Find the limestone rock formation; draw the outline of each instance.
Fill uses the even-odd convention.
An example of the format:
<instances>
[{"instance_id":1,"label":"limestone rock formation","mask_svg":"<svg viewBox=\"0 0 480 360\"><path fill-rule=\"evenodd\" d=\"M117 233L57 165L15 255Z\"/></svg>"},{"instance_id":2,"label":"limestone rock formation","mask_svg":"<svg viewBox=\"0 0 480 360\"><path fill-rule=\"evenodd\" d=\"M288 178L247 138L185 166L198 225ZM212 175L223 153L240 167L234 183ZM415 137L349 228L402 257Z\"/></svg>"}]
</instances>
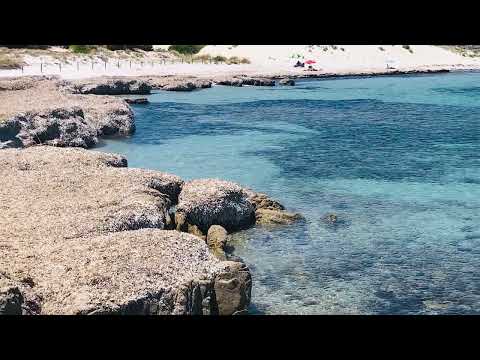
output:
<instances>
[{"instance_id":1,"label":"limestone rock formation","mask_svg":"<svg viewBox=\"0 0 480 360\"><path fill-rule=\"evenodd\" d=\"M228 232L239 230L253 225L255 221L253 204L248 199L247 193L238 185L231 182L214 179L200 179L191 181L185 183L180 194L177 209L176 207L177 229L184 227L187 224L196 225L205 234L212 225L219 225L225 228Z\"/></svg>"},{"instance_id":2,"label":"limestone rock formation","mask_svg":"<svg viewBox=\"0 0 480 360\"><path fill-rule=\"evenodd\" d=\"M67 90L77 94L113 95L139 94L143 95L151 93L151 87L147 82L136 79L101 77L99 78L75 80L68 82L64 82L64 86Z\"/></svg>"},{"instance_id":3,"label":"limestone rock formation","mask_svg":"<svg viewBox=\"0 0 480 360\"><path fill-rule=\"evenodd\" d=\"M206 80L202 80L190 81L186 80L188 81L172 81L166 85L162 87L162 90L171 91L192 91L197 89L210 88L211 86L211 82Z\"/></svg>"},{"instance_id":4,"label":"limestone rock formation","mask_svg":"<svg viewBox=\"0 0 480 360\"><path fill-rule=\"evenodd\" d=\"M249 201L254 205L255 209L256 224L263 225L286 225L300 220L304 220L303 216L297 213L293 213L287 212L282 204L265 194L255 192L249 189L246 189Z\"/></svg>"},{"instance_id":5,"label":"limestone rock formation","mask_svg":"<svg viewBox=\"0 0 480 360\"><path fill-rule=\"evenodd\" d=\"M192 91L198 89L210 88L212 84L212 80L204 79L188 76L145 76L140 78L149 84L153 89L171 91Z\"/></svg>"},{"instance_id":6,"label":"limestone rock formation","mask_svg":"<svg viewBox=\"0 0 480 360\"><path fill-rule=\"evenodd\" d=\"M245 189L246 193L248 194L248 198L250 202L251 202L255 205L255 209L261 209L280 210L284 210L284 206L277 201L272 199L267 195L263 193L261 193L255 192L249 189Z\"/></svg>"},{"instance_id":7,"label":"limestone rock formation","mask_svg":"<svg viewBox=\"0 0 480 360\"><path fill-rule=\"evenodd\" d=\"M35 146L24 149L9 149L0 151L0 176L2 180L0 193L0 313L27 314L229 314L245 312L250 301L251 275L244 265L221 261L211 254L204 240L190 234L164 230L171 205L176 203L183 181L176 176L153 171L125 168L127 160L118 155L98 153L81 149Z\"/></svg>"},{"instance_id":8,"label":"limestone rock formation","mask_svg":"<svg viewBox=\"0 0 480 360\"><path fill-rule=\"evenodd\" d=\"M97 141L97 133L85 119L83 111L78 107L70 108L59 108L32 113L25 113L17 115L0 124L0 148L11 147L22 147L31 146L37 144L43 144L57 146L61 146L92 147Z\"/></svg>"},{"instance_id":9,"label":"limestone rock formation","mask_svg":"<svg viewBox=\"0 0 480 360\"><path fill-rule=\"evenodd\" d=\"M107 135L128 135L135 131L135 126L132 110L124 100L112 96L78 95L69 93L58 79L41 77L34 79L27 77L21 80L17 79L5 80L0 80L0 97L0 148L13 147L24 147L39 144L62 146L90 147L96 143L98 136Z\"/></svg>"}]
</instances>

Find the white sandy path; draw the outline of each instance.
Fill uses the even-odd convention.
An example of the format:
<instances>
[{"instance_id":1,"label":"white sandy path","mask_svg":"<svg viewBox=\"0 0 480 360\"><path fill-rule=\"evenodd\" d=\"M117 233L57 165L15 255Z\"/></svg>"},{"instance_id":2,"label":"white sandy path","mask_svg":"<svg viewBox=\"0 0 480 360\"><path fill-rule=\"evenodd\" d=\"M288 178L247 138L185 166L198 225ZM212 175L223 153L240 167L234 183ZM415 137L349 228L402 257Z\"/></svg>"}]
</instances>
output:
<instances>
[{"instance_id":1,"label":"white sandy path","mask_svg":"<svg viewBox=\"0 0 480 360\"><path fill-rule=\"evenodd\" d=\"M179 75L209 76L242 74L269 75L275 74L284 75L303 73L302 69L296 69L292 66L298 59L303 60L312 59L316 61L315 68L320 68L322 73L352 74L366 72L382 72L386 70L388 64L399 70L474 69L480 69L480 59L465 57L436 46L420 45L411 45L412 53L400 45L382 45L383 52L378 45L338 45L336 50L327 45L317 45L313 46L303 45L207 45L199 54L204 54L245 57L251 60L251 64L247 65L162 63L156 59L152 62L149 58L144 59L142 64L139 60L130 64L130 60L119 61L111 59L106 65L101 59L97 59L92 68L91 59L59 65L57 60L30 56L25 58L27 65L23 70L0 70L0 76L8 77L26 75L59 75L66 79L86 78L101 76ZM41 68L41 63L49 63ZM158 47L165 48L169 45L162 45ZM322 50L327 47L327 51Z\"/></svg>"}]
</instances>

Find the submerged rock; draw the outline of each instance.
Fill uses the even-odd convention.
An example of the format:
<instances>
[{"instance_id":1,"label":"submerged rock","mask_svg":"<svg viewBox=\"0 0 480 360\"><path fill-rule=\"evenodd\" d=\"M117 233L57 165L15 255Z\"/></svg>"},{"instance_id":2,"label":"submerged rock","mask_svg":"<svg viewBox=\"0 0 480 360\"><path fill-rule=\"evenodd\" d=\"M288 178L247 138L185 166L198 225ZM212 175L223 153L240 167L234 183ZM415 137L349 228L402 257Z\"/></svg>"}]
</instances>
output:
<instances>
[{"instance_id":1,"label":"submerged rock","mask_svg":"<svg viewBox=\"0 0 480 360\"><path fill-rule=\"evenodd\" d=\"M304 220L303 216L297 213L291 213L281 210L261 209L257 209L255 213L256 217L256 223L262 225L285 225L293 223L300 220Z\"/></svg>"},{"instance_id":2,"label":"submerged rock","mask_svg":"<svg viewBox=\"0 0 480 360\"><path fill-rule=\"evenodd\" d=\"M351 223L343 217L337 214L331 213L329 213L324 215L321 219L321 221L331 228L336 229L339 227L347 226Z\"/></svg>"},{"instance_id":3,"label":"submerged rock","mask_svg":"<svg viewBox=\"0 0 480 360\"><path fill-rule=\"evenodd\" d=\"M196 225L203 233L207 233L211 225L220 225L230 232L246 228L254 224L255 220L254 213L254 206L248 199L247 193L238 185L231 182L213 179L201 179L190 181L185 183L180 194L178 205L176 209L177 229L183 229L187 224Z\"/></svg>"},{"instance_id":4,"label":"submerged rock","mask_svg":"<svg viewBox=\"0 0 480 360\"><path fill-rule=\"evenodd\" d=\"M249 201L254 205L255 209L256 224L263 225L286 225L300 220L304 220L304 217L300 214L287 212L282 204L265 194L255 192L249 189L246 189Z\"/></svg>"}]
</instances>

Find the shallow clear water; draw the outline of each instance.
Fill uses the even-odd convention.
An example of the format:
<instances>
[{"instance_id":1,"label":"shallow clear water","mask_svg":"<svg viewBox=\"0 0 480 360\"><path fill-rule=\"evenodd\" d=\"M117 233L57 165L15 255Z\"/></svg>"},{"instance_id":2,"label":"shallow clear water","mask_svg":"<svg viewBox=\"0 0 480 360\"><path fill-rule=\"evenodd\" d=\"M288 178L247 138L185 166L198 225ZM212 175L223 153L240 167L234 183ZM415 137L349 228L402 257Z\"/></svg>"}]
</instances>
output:
<instances>
[{"instance_id":1,"label":"shallow clear water","mask_svg":"<svg viewBox=\"0 0 480 360\"><path fill-rule=\"evenodd\" d=\"M307 219L305 223L271 230L256 228L236 234L232 239L236 254L244 259L252 269L254 280L252 313L283 314L371 314L480 313L480 73L458 73L454 74L303 81L292 87L216 87L191 93L159 92L150 96L151 105L135 107L137 131L130 139L107 140L98 149L127 155L130 166L157 169L177 174L186 179L212 177L232 180L269 194L286 205L289 210L301 212ZM328 226L321 218L328 213L335 213L343 221L336 227Z\"/></svg>"}]
</instances>

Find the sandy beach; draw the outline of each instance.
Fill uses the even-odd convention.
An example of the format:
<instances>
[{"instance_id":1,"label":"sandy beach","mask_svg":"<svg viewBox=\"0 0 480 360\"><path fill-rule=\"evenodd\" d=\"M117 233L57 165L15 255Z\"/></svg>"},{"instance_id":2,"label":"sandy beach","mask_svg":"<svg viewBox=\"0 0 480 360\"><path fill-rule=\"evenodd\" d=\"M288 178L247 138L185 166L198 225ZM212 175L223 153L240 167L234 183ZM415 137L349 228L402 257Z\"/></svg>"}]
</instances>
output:
<instances>
[{"instance_id":1,"label":"sandy beach","mask_svg":"<svg viewBox=\"0 0 480 360\"><path fill-rule=\"evenodd\" d=\"M390 71L472 70L480 69L480 62L478 58L465 56L438 46L419 45L266 45L208 45L201 50L199 55L223 56L228 58L234 56L249 59L250 64L203 63L199 62L190 63L171 57L164 51L141 52L135 56L116 57L73 55L63 59L46 55L25 55L23 59L25 64L21 69L0 70L0 77L10 77L40 75L57 75L65 79L79 79L103 76L142 76L155 75L194 76L198 77L229 76L242 74L254 76L295 76L331 74L346 75L383 73ZM312 66L318 71L307 71L303 68L295 68L294 64L298 61L304 62L308 60L316 61ZM158 45L156 49L166 49L168 45Z\"/></svg>"}]
</instances>

